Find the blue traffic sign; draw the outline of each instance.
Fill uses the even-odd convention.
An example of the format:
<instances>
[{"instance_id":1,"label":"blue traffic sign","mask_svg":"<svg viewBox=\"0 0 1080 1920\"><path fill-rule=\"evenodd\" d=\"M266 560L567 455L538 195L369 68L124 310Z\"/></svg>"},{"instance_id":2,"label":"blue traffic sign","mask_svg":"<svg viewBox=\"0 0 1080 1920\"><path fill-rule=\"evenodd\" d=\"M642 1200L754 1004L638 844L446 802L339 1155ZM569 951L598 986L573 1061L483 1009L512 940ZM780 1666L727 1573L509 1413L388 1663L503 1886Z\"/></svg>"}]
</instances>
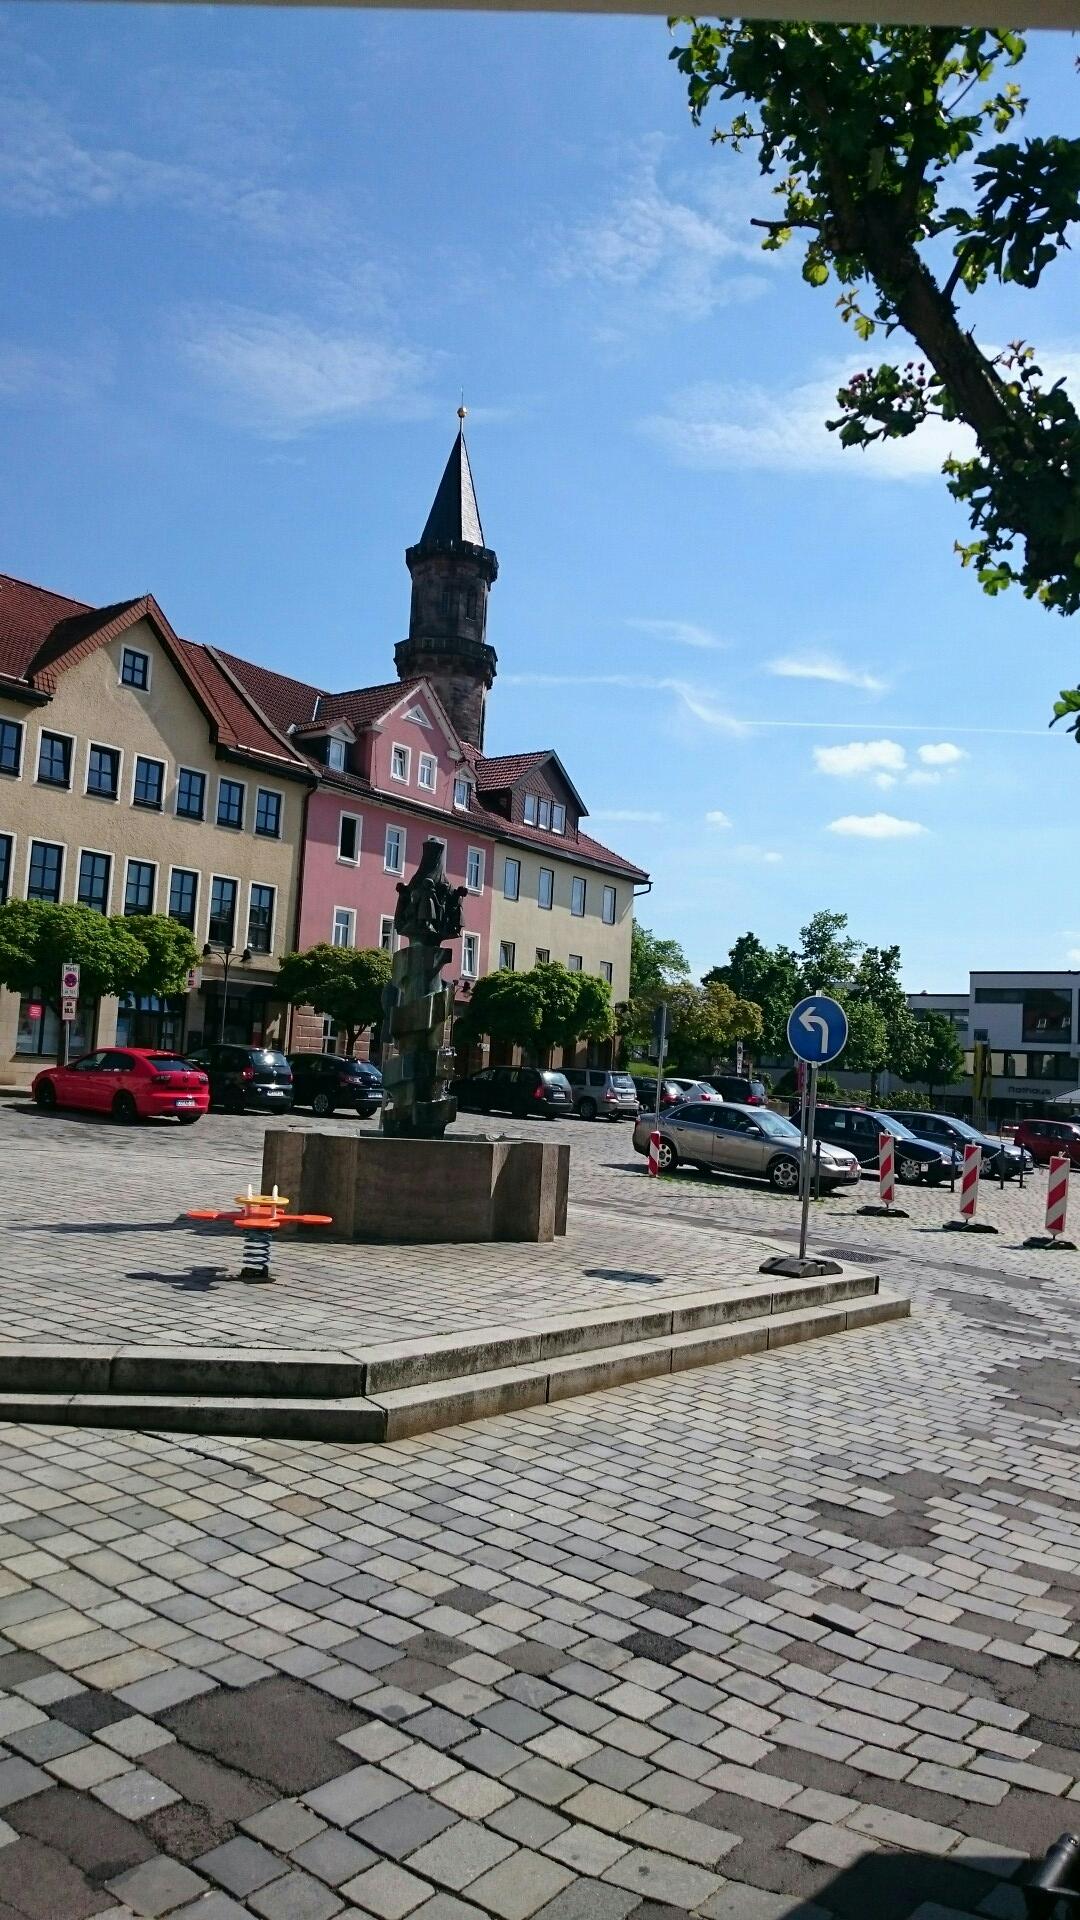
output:
<instances>
[{"instance_id":1,"label":"blue traffic sign","mask_svg":"<svg viewBox=\"0 0 1080 1920\"><path fill-rule=\"evenodd\" d=\"M843 1007L828 995L814 994L800 1001L792 1010L787 1025L787 1038L792 1051L799 1059L818 1066L830 1063L842 1053L848 1039L848 1021Z\"/></svg>"}]
</instances>

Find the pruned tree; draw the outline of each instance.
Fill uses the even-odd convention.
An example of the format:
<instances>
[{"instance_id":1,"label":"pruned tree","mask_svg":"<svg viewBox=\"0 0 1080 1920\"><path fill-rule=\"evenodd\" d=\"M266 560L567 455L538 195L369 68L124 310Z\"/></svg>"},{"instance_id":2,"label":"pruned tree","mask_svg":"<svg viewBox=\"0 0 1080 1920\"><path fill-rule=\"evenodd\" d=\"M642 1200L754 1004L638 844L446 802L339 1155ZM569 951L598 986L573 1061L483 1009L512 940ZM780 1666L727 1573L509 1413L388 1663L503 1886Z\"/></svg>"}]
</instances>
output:
<instances>
[{"instance_id":1,"label":"pruned tree","mask_svg":"<svg viewBox=\"0 0 1080 1920\"><path fill-rule=\"evenodd\" d=\"M361 1033L377 1024L383 1011L383 993L391 978L391 955L380 949L339 948L321 942L304 951L287 954L281 962L277 985L282 997L295 1006L310 1006L318 1013L331 1018L345 1033L347 1056L351 1057Z\"/></svg>"},{"instance_id":2,"label":"pruned tree","mask_svg":"<svg viewBox=\"0 0 1080 1920\"><path fill-rule=\"evenodd\" d=\"M13 899L0 907L0 984L17 993L40 992L46 1004L58 1011L61 997L60 974L65 962L77 962L81 972L80 997L90 1000L134 990L165 993L179 990L173 968L163 963L163 952L152 935L145 945L140 937L143 919L107 917L85 906Z\"/></svg>"},{"instance_id":3,"label":"pruned tree","mask_svg":"<svg viewBox=\"0 0 1080 1920\"><path fill-rule=\"evenodd\" d=\"M1065 615L1080 608L1080 417L1061 380L1045 380L1031 347L1020 340L1001 350L980 346L960 306L994 282L1032 291L1063 249L1080 214L1080 140L1056 135L994 141L1023 117L1027 102L1012 74L1027 50L1022 35L1004 30L934 26L835 25L808 21L686 21L689 36L671 54L687 78L691 114L699 122L714 98L736 109L712 137L735 147L755 145L761 173L774 179L778 217L759 221L767 251L800 237L803 278L814 288L835 281L840 313L862 341L903 330L923 358L880 364L852 376L838 394L839 416L826 423L849 448L912 435L932 416L970 428L977 449L944 464L947 487L968 513L974 538L956 549L991 596L1015 583L1026 596ZM1057 702L1080 739L1080 688Z\"/></svg>"}]
</instances>

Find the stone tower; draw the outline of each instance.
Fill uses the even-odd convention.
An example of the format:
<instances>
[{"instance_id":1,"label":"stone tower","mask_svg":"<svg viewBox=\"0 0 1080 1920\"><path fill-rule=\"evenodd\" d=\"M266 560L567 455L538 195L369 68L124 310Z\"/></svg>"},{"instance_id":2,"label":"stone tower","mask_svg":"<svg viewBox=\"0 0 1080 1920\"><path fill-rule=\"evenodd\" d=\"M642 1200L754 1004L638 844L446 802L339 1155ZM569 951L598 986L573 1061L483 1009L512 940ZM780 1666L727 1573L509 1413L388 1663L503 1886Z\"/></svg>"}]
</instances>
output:
<instances>
[{"instance_id":1,"label":"stone tower","mask_svg":"<svg viewBox=\"0 0 1080 1920\"><path fill-rule=\"evenodd\" d=\"M485 639L488 591L498 572L497 555L485 545L464 436L465 409L459 409L460 428L419 542L405 551L412 582L409 636L395 646L395 666L401 680L422 675L430 680L460 738L479 748L483 748L485 699L495 677L498 656Z\"/></svg>"}]
</instances>

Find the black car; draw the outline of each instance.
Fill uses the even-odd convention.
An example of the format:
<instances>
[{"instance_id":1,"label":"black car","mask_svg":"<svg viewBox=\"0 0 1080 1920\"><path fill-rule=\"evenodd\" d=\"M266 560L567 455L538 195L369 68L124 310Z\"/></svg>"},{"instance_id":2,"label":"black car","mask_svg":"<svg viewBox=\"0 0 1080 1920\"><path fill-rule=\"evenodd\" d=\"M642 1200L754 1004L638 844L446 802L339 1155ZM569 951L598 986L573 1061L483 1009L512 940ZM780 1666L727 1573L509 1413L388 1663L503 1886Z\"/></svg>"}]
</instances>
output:
<instances>
[{"instance_id":1,"label":"black car","mask_svg":"<svg viewBox=\"0 0 1080 1920\"><path fill-rule=\"evenodd\" d=\"M878 1110L820 1105L816 1108L814 1136L854 1153L864 1168L877 1169L879 1135L883 1132L891 1134L895 1140L894 1159L897 1180L904 1184L912 1184L920 1180L936 1185L951 1178L960 1158L952 1148L920 1139L905 1125L886 1112Z\"/></svg>"},{"instance_id":2,"label":"black car","mask_svg":"<svg viewBox=\"0 0 1080 1920\"><path fill-rule=\"evenodd\" d=\"M919 1137L936 1144L957 1150L961 1155L968 1144L978 1144L982 1154L982 1172L996 1176L1001 1175L1008 1179L1018 1177L1021 1172L1031 1170L1034 1165L1033 1157L1023 1149L999 1137L982 1133L965 1120L952 1115L904 1110L892 1114Z\"/></svg>"},{"instance_id":3,"label":"black car","mask_svg":"<svg viewBox=\"0 0 1080 1920\"><path fill-rule=\"evenodd\" d=\"M726 1102L748 1105L765 1105L767 1101L767 1090L763 1082L748 1076L732 1074L701 1075L703 1083L718 1092Z\"/></svg>"},{"instance_id":4,"label":"black car","mask_svg":"<svg viewBox=\"0 0 1080 1920\"><path fill-rule=\"evenodd\" d=\"M206 1045L187 1056L191 1063L203 1070L209 1078L211 1106L221 1106L232 1112L255 1110L266 1112L291 1110L294 1098L292 1069L285 1054L275 1049L226 1043Z\"/></svg>"},{"instance_id":5,"label":"black car","mask_svg":"<svg viewBox=\"0 0 1080 1920\"><path fill-rule=\"evenodd\" d=\"M633 1076L633 1082L642 1108L655 1113L657 1105L657 1083L656 1078ZM665 1078L661 1086L659 1109L663 1112L684 1103L685 1097L683 1090L675 1081Z\"/></svg>"},{"instance_id":6,"label":"black car","mask_svg":"<svg viewBox=\"0 0 1080 1920\"><path fill-rule=\"evenodd\" d=\"M308 1052L291 1054L287 1057L292 1070L294 1103L299 1106L310 1106L317 1115L328 1115L340 1108L348 1108L363 1118L375 1113L382 1103L383 1087L381 1072L370 1062L329 1054Z\"/></svg>"},{"instance_id":7,"label":"black car","mask_svg":"<svg viewBox=\"0 0 1080 1920\"><path fill-rule=\"evenodd\" d=\"M483 1113L506 1112L521 1117L533 1115L551 1118L560 1114L573 1115L574 1099L569 1083L561 1072L527 1067L501 1066L487 1069L455 1081L450 1088L461 1110Z\"/></svg>"}]
</instances>

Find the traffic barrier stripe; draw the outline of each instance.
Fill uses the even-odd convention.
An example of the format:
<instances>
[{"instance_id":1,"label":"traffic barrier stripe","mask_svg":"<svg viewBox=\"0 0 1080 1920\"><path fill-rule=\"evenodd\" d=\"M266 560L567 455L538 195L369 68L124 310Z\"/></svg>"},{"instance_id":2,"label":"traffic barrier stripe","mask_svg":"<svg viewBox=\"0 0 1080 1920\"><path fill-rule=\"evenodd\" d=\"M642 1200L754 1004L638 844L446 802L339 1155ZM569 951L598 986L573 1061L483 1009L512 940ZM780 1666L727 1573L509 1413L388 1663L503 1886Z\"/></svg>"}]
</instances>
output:
<instances>
[{"instance_id":1,"label":"traffic barrier stripe","mask_svg":"<svg viewBox=\"0 0 1080 1920\"><path fill-rule=\"evenodd\" d=\"M660 1171L659 1158L661 1139L659 1132L653 1131L650 1135L648 1157L648 1174L652 1177L657 1177Z\"/></svg>"},{"instance_id":2,"label":"traffic barrier stripe","mask_svg":"<svg viewBox=\"0 0 1080 1920\"><path fill-rule=\"evenodd\" d=\"M890 1208L895 1202L895 1143L892 1134L881 1132L879 1136L879 1194L881 1203Z\"/></svg>"},{"instance_id":3,"label":"traffic barrier stripe","mask_svg":"<svg viewBox=\"0 0 1080 1920\"><path fill-rule=\"evenodd\" d=\"M967 1143L964 1149L962 1170L960 1211L962 1215L969 1219L975 1218L982 1159L982 1149L977 1142Z\"/></svg>"},{"instance_id":4,"label":"traffic barrier stripe","mask_svg":"<svg viewBox=\"0 0 1080 1920\"><path fill-rule=\"evenodd\" d=\"M1065 1229L1068 1202L1070 1167L1069 1156L1054 1156L1050 1159L1046 1212L1046 1232L1053 1237L1062 1234Z\"/></svg>"}]
</instances>

